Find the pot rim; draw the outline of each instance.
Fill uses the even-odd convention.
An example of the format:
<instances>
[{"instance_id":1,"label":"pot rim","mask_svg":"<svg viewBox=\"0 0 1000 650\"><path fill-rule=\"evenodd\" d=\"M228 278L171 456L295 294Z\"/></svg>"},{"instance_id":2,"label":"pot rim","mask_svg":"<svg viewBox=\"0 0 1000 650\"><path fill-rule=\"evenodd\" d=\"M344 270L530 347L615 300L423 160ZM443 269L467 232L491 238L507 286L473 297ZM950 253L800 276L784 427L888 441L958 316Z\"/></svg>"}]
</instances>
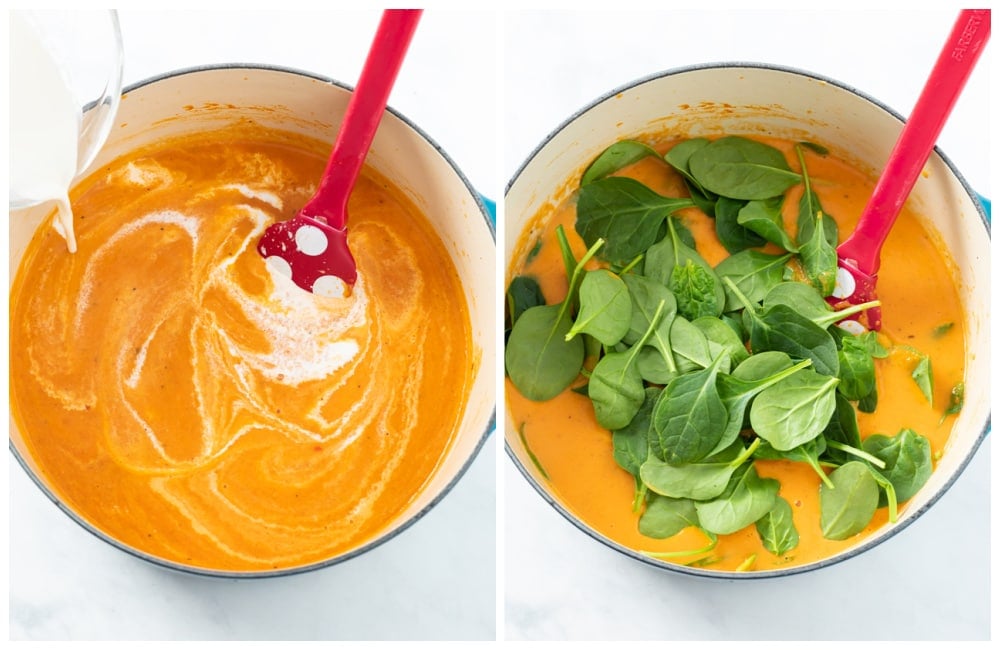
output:
<instances>
[{"instance_id":1,"label":"pot rim","mask_svg":"<svg viewBox=\"0 0 1000 650\"><path fill-rule=\"evenodd\" d=\"M862 554L896 535L922 516L947 492L972 460L991 428L991 415L988 414L979 434L954 472L928 501L910 516L896 524L873 534L863 543L838 554L812 563L785 568L762 571L722 571L695 568L656 560L610 539L591 528L560 503L548 492L519 459L504 433L505 451L521 474L543 499L572 524L591 538L630 558L664 571L693 577L727 580L759 580L807 573L839 563ZM576 111L548 134L517 169L505 189L505 198L523 173L546 146L565 129L583 115L609 99L647 83L675 75L714 69L751 69L785 73L816 80L846 91L891 115L902 124L906 121L900 114L873 97L847 84L819 74L792 67L775 64L733 61L698 64L670 68L641 77L610 90ZM988 237L991 237L991 223L978 196L948 157L936 145L934 150L969 197L976 209Z\"/></svg>"},{"instance_id":2,"label":"pot rim","mask_svg":"<svg viewBox=\"0 0 1000 650\"><path fill-rule=\"evenodd\" d=\"M274 570L250 571L217 570L183 564L155 556L117 540L84 519L63 502L41 479L31 468L10 439L9 444L10 451L28 476L49 499L72 520L97 538L128 554L157 566L189 575L211 578L236 579L262 579L302 574L342 563L384 544L412 526L434 508L454 487L466 473L496 427L496 401L493 410L473 449L456 474L427 505L393 529L342 555L305 565ZM353 87L328 77L294 68L265 64L243 63L224 63L181 68L153 76L129 85L122 89L122 96L158 82L187 75L226 70L243 70L276 72L320 81L344 90L353 91ZM385 109L412 130L441 156L459 179L473 199L495 244L496 229L482 198L456 164L440 145L419 127L390 106ZM93 102L84 107L84 111L94 108Z\"/></svg>"}]
</instances>

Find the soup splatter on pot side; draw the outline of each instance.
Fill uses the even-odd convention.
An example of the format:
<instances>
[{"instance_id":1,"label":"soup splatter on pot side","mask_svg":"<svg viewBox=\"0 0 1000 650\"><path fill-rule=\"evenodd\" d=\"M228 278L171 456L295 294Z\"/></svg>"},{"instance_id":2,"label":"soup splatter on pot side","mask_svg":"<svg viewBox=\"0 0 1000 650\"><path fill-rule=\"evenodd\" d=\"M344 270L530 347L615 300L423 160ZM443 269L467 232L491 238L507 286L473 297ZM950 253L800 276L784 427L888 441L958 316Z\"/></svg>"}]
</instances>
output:
<instances>
[{"instance_id":1,"label":"soup splatter on pot side","mask_svg":"<svg viewBox=\"0 0 1000 650\"><path fill-rule=\"evenodd\" d=\"M80 249L68 255L64 242L52 229L40 229L27 249L11 290L11 407L22 440L43 480L70 508L107 535L145 553L176 563L219 570L271 570L307 565L352 550L380 535L421 491L452 442L461 419L474 364L468 311L457 270L426 217L387 179L366 167L350 197L350 245L358 263L359 279L349 298L325 298L306 293L282 277L273 277L256 251L256 241L270 223L291 217L310 196L327 160L328 144L247 124L154 144L116 160L80 183L71 194Z\"/></svg>"},{"instance_id":2,"label":"soup splatter on pot side","mask_svg":"<svg viewBox=\"0 0 1000 650\"><path fill-rule=\"evenodd\" d=\"M720 534L714 546L694 525L662 540L639 533L642 508L632 508L637 489L635 479L616 462L611 431L599 424L585 385L593 363L587 361L584 373L553 399L535 402L524 397L508 376L505 386L509 421L544 475L540 480L572 514L607 539L639 552L679 554L664 561L724 571L777 569L819 561L853 545L887 524L887 508L881 507L862 531L843 540L825 539L820 527L820 477L805 462L753 459L753 465L760 477L780 480L779 496L788 501L800 542L790 551L776 555L767 550L753 524L732 534ZM922 226L922 219L909 207L905 207L883 249L877 292L882 302L883 328L879 338L890 354L875 360L878 404L874 413L856 412L862 440L876 433L891 436L906 427L928 438L935 462L945 450L955 417L943 413L951 399L951 390L963 382L965 349L964 314L956 286L954 268L940 242ZM548 306L562 302L568 289L566 264L555 234L561 224L576 259L580 260L588 249L575 229L578 193L574 192L559 204L546 207L529 220L514 251L507 284L517 275L535 279ZM841 241L854 227L874 184L872 180L835 156L806 151L807 169L824 210L838 222ZM636 179L662 196L688 197L682 177L661 160L646 158L615 173ZM714 221L697 208L686 208L677 215L694 237L697 251L713 268L730 255L717 238ZM933 360L933 402L929 402L912 377L917 350ZM786 232L795 234L797 209L804 188L800 183L787 191L781 214ZM800 172L793 142L772 138L748 136L781 151L795 172ZM655 145L660 154L668 151L675 141ZM587 269L608 267L606 263L590 260ZM771 244L761 250L772 253L781 252Z\"/></svg>"}]
</instances>

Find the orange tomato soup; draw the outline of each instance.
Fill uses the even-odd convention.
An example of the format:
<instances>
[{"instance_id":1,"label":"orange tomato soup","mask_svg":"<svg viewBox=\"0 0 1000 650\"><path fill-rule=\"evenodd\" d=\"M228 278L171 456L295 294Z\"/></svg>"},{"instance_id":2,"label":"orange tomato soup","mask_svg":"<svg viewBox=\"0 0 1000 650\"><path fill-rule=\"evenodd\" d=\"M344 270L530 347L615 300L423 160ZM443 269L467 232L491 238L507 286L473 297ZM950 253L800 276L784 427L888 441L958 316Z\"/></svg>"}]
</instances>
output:
<instances>
[{"instance_id":1,"label":"orange tomato soup","mask_svg":"<svg viewBox=\"0 0 1000 650\"><path fill-rule=\"evenodd\" d=\"M426 217L387 179L366 167L350 198L349 240L360 274L352 295L345 298L314 297L268 271L255 246L269 224L292 216L310 196L325 166L329 144L244 125L156 144L112 162L78 185L71 194L79 249L73 255L53 229L41 228L26 251L10 293L11 410L25 448L43 480L63 502L102 532L147 554L181 564L220 570L273 570L311 564L354 549L382 533L421 491L451 443L460 421L473 365L468 311L457 270Z\"/></svg>"},{"instance_id":2,"label":"orange tomato soup","mask_svg":"<svg viewBox=\"0 0 1000 650\"><path fill-rule=\"evenodd\" d=\"M875 414L857 413L862 440L872 434L895 435L901 428L910 428L929 439L933 458L937 460L946 445L955 417L941 417L953 387L962 380L965 347L964 318L953 267L938 240L924 228L917 214L905 207L883 248L877 289L882 305L883 324L880 337L885 346L907 345L929 355L933 361L934 403L930 405L910 375L917 359L904 349L895 348L887 359L876 359L878 405ZM568 510L604 537L640 552L671 552L705 548L709 542L697 528L689 528L666 540L641 536L637 526L640 513L632 510L635 485L633 477L614 462L611 433L597 424L589 397L567 390L548 402L534 402L524 398L507 378L506 399L512 430L522 431L524 441L548 477L548 488ZM780 480L780 495L790 503L800 542L791 552L779 558L765 549L753 525L731 535L720 535L714 550L668 560L715 570L772 570L819 561L857 542L887 523L887 508L880 508L863 533L843 541L825 540L820 531L819 498L820 479L806 463L755 460L759 475ZM527 234L537 225L537 238L523 235L516 248L507 282L517 275L531 275L538 281L548 304L560 302L568 289L565 268L555 236L555 226L562 224L578 260L587 249L575 231L575 194L556 207L546 208L528 222ZM841 241L852 231L875 182L833 155L822 156L807 150L805 163L824 210L838 221ZM687 196L681 176L661 162L647 158L618 173L635 178L664 196ZM697 250L713 267L729 255L716 238L713 220L693 207L679 215L695 237ZM804 187L800 184L787 191L783 214L787 233L795 233L798 202ZM793 141L747 135L782 150L794 171L800 171ZM934 329L949 322L954 324L944 335ZM540 240L541 244L528 263L523 262ZM670 143L657 148L662 152L669 150ZM581 377L574 386L586 383Z\"/></svg>"}]
</instances>

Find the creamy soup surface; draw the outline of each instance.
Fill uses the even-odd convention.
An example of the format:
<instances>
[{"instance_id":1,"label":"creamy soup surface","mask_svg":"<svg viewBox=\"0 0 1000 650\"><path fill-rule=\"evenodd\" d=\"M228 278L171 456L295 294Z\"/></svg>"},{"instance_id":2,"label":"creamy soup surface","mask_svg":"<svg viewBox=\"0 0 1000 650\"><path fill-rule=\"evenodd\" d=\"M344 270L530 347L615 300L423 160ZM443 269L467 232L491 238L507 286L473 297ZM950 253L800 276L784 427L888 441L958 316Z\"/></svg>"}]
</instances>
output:
<instances>
[{"instance_id":1,"label":"creamy soup surface","mask_svg":"<svg viewBox=\"0 0 1000 650\"><path fill-rule=\"evenodd\" d=\"M965 318L955 281L955 271L940 242L923 227L920 215L905 207L883 249L877 289L882 305L883 324L880 339L891 351L888 358L876 359L878 406L874 413L857 413L861 439L876 433L891 436L908 427L929 439L933 458L937 459L946 447L955 416L942 417L953 387L964 379ZM552 400L537 402L526 399L507 378L506 399L510 424L548 477L541 479L566 508L602 536L638 552L669 553L705 548L708 540L695 526L664 540L641 535L637 527L641 512L632 511L635 480L613 460L612 434L598 424L590 398L568 388ZM780 496L789 502L800 541L793 551L778 557L765 549L754 526L720 537L712 550L663 560L713 570L769 570L815 562L855 544L887 523L887 508L879 508L869 525L859 534L841 542L824 538L819 525L820 478L806 463L755 459L758 475L781 481ZM581 259L587 248L575 230L575 193L558 205L546 207L529 221L514 251L507 281L518 275L530 275L538 281L548 305L562 301L567 291L566 269L554 232L562 224L576 258ZM834 155L822 156L810 151L805 154L809 173L824 210L838 221L841 241L852 231L875 182ZM647 158L617 173L637 179L663 196L688 196L681 177L661 161ZM694 235L697 250L713 267L729 255L716 236L713 220L695 207L682 211L681 219ZM933 363L933 404L929 403L911 377L915 361L913 348L929 356ZM802 192L801 183L787 191L783 212L786 232L795 233L798 203ZM794 171L800 171L792 141L751 136L782 151ZM662 154L675 143L668 141L655 146ZM586 379L581 376L572 387L584 386ZM591 260L588 269L604 266ZM779 252L773 245L765 251Z\"/></svg>"},{"instance_id":2,"label":"creamy soup surface","mask_svg":"<svg viewBox=\"0 0 1000 650\"><path fill-rule=\"evenodd\" d=\"M316 297L271 274L255 247L266 226L294 215L311 194L325 164L330 145L242 123L220 131L158 143L117 160L92 174L71 192L79 251L69 255L64 240L50 228L41 228L27 249L11 290L11 407L31 462L60 499L101 531L140 551L175 563L221 570L274 570L314 563L354 549L382 533L423 489L451 442L460 423L474 365L468 311L457 270L425 215L390 181L366 167L349 203L349 241L360 275L350 297Z\"/></svg>"}]
</instances>

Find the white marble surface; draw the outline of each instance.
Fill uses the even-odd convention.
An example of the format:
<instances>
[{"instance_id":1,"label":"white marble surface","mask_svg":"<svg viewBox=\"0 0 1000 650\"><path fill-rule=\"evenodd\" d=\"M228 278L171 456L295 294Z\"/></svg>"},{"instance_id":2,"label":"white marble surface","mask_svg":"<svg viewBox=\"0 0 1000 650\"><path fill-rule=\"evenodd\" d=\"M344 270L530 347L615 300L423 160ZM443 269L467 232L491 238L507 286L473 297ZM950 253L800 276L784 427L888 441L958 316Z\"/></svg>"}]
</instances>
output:
<instances>
[{"instance_id":1,"label":"white marble surface","mask_svg":"<svg viewBox=\"0 0 1000 650\"><path fill-rule=\"evenodd\" d=\"M680 640L989 639L990 630L990 440L986 441L957 483L926 515L900 534L867 553L823 570L789 578L739 582L698 579L672 574L633 561L584 535L544 501L506 458L504 473L505 638L512 640L572 639L581 640ZM554 13L520 12L507 16L504 38L504 171L508 180L532 150L570 115L614 88L657 71L690 64L723 61L769 62L810 70L855 86L907 115L954 19L955 12L813 11L803 8L780 12L763 9L685 10ZM990 53L988 49L938 142L975 189L989 196L990 154L987 137Z\"/></svg>"},{"instance_id":2,"label":"white marble surface","mask_svg":"<svg viewBox=\"0 0 1000 650\"><path fill-rule=\"evenodd\" d=\"M368 553L340 565L293 577L253 581L210 580L167 571L128 556L85 532L43 496L12 457L9 461L10 511L9 622L11 639L165 640L290 639L494 639L496 632L495 494L497 458L495 437L491 437L465 476L431 513L395 538ZM169 12L121 11L120 16L126 51L126 84L183 67L216 63L263 63L300 68L354 85L378 19L378 12ZM479 191L494 199L500 194L493 108L496 104L496 19L492 13L429 11L424 14L389 104L417 124L447 152Z\"/></svg>"}]
</instances>

